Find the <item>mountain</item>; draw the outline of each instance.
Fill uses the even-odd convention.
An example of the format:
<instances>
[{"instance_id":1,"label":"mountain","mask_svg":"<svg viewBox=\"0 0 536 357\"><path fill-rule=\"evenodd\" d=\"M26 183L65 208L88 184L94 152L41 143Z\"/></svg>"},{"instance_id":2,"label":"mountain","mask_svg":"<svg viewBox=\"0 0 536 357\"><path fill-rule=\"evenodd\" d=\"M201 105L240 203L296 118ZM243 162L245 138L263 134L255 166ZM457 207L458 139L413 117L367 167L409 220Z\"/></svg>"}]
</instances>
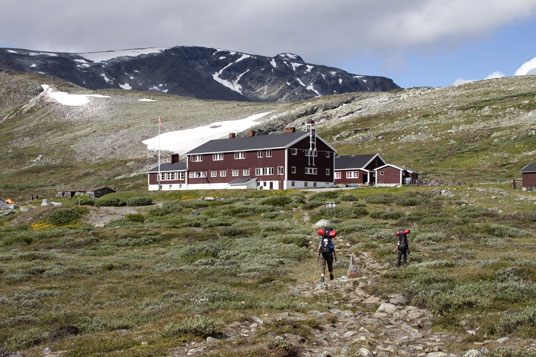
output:
<instances>
[{"instance_id":1,"label":"mountain","mask_svg":"<svg viewBox=\"0 0 536 357\"><path fill-rule=\"evenodd\" d=\"M0 69L53 75L88 89L120 88L171 94L202 99L234 100L239 101L284 102L297 101L327 95L363 91L386 91L399 88L391 79L377 76L354 75L336 68L306 63L300 56L289 53L283 53L273 57L268 57L212 48L179 46L171 48L153 48L84 53L69 53L36 51L21 49L0 48Z\"/></svg>"}]
</instances>

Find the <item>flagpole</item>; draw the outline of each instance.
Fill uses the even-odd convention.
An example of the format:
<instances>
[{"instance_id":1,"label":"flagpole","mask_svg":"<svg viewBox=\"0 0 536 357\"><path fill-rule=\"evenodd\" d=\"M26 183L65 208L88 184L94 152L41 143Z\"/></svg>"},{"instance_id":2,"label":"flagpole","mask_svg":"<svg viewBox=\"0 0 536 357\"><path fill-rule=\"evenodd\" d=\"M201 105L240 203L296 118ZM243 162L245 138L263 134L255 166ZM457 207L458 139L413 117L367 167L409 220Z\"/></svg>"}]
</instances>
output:
<instances>
[{"instance_id":1,"label":"flagpole","mask_svg":"<svg viewBox=\"0 0 536 357\"><path fill-rule=\"evenodd\" d=\"M158 129L158 190L161 190L161 182L160 184L161 176L161 170L160 165L161 167L160 158L160 138L161 120L159 116Z\"/></svg>"}]
</instances>

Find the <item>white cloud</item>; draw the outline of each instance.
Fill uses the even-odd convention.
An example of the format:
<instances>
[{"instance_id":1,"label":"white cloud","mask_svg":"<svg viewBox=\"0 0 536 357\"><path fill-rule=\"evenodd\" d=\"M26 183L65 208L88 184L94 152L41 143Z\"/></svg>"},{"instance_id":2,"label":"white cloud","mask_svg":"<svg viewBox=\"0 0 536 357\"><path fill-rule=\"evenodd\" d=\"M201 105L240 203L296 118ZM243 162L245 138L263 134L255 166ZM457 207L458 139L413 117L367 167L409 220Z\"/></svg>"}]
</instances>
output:
<instances>
[{"instance_id":1,"label":"white cloud","mask_svg":"<svg viewBox=\"0 0 536 357\"><path fill-rule=\"evenodd\" d=\"M457 86L462 85L468 83L474 82L476 80L469 80L461 78L456 79L453 83L453 86Z\"/></svg>"},{"instance_id":2,"label":"white cloud","mask_svg":"<svg viewBox=\"0 0 536 357\"><path fill-rule=\"evenodd\" d=\"M184 0L155 0L150 3L125 0L107 1L103 0L87 1L57 0L42 1L20 0L4 2L2 10L8 15L0 23L0 33L5 34L2 39L4 46L56 51L82 52L115 49L150 47L168 47L178 45L195 45L215 47L271 56L281 52L291 51L314 63L326 63L334 60L341 61L346 57L373 53L398 58L399 53L465 43L479 39L504 25L534 15L536 10L536 0L449 0L379 0L375 1L321 0L272 0L268 1L230 0L223 2L219 0L188 1ZM129 21L117 21L118 17Z\"/></svg>"},{"instance_id":3,"label":"white cloud","mask_svg":"<svg viewBox=\"0 0 536 357\"><path fill-rule=\"evenodd\" d=\"M499 71L496 71L490 74L486 77L484 78L485 80L492 79L500 78L505 77L505 74Z\"/></svg>"},{"instance_id":4,"label":"white cloud","mask_svg":"<svg viewBox=\"0 0 536 357\"><path fill-rule=\"evenodd\" d=\"M534 58L526 62L517 69L515 73L516 76L521 75L535 75L536 73L536 57L534 57Z\"/></svg>"}]
</instances>

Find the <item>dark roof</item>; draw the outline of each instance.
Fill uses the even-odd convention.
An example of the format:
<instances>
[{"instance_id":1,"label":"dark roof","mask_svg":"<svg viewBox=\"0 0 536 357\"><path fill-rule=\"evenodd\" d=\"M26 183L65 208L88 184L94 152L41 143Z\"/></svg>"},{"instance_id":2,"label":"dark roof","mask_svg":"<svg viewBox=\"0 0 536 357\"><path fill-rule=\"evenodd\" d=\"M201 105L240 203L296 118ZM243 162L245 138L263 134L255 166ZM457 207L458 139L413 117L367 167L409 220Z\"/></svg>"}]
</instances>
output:
<instances>
[{"instance_id":1,"label":"dark roof","mask_svg":"<svg viewBox=\"0 0 536 357\"><path fill-rule=\"evenodd\" d=\"M104 189L108 189L114 192L116 191L106 186L100 186L98 187L75 187L57 188L56 191L59 192L68 192L77 191L81 192L84 191L88 192L92 192Z\"/></svg>"},{"instance_id":2,"label":"dark roof","mask_svg":"<svg viewBox=\"0 0 536 357\"><path fill-rule=\"evenodd\" d=\"M335 158L335 170L346 169L354 169L363 168L378 154L365 154L361 155L339 156Z\"/></svg>"},{"instance_id":3,"label":"dark roof","mask_svg":"<svg viewBox=\"0 0 536 357\"><path fill-rule=\"evenodd\" d=\"M160 166L160 171L184 171L188 168L186 168L186 163L184 162L176 162L172 164L170 163L161 163ZM158 172L158 166L157 166L148 171L149 172Z\"/></svg>"},{"instance_id":4,"label":"dark roof","mask_svg":"<svg viewBox=\"0 0 536 357\"><path fill-rule=\"evenodd\" d=\"M248 183L253 180L256 180L256 178L238 178L229 183L229 185L243 185Z\"/></svg>"},{"instance_id":5,"label":"dark roof","mask_svg":"<svg viewBox=\"0 0 536 357\"><path fill-rule=\"evenodd\" d=\"M308 135L306 132L295 132L293 133L289 133L270 135L262 135L250 137L239 137L224 139L211 140L201 145L186 153L186 155L195 154L217 153L222 152L246 151L262 149L266 149L285 148L297 140Z\"/></svg>"},{"instance_id":6,"label":"dark roof","mask_svg":"<svg viewBox=\"0 0 536 357\"><path fill-rule=\"evenodd\" d=\"M536 163L530 163L523 168L522 168L521 172L524 173L536 172Z\"/></svg>"}]
</instances>

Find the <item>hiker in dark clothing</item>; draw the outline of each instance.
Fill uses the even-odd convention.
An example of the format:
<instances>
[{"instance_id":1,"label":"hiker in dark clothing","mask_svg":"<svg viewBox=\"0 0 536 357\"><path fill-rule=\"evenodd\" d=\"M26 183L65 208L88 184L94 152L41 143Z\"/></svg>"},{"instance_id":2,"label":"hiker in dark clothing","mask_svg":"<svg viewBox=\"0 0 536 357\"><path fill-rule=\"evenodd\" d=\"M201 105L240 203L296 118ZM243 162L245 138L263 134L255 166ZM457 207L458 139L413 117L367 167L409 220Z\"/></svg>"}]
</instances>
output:
<instances>
[{"instance_id":1,"label":"hiker in dark clothing","mask_svg":"<svg viewBox=\"0 0 536 357\"><path fill-rule=\"evenodd\" d=\"M409 248L409 244L407 236L410 232L410 230L408 229L401 229L397 230L396 235L398 238L397 244L394 251L398 251L397 263L397 267L400 267L403 259L403 265L407 264L407 256L410 252Z\"/></svg>"},{"instance_id":2,"label":"hiker in dark clothing","mask_svg":"<svg viewBox=\"0 0 536 357\"><path fill-rule=\"evenodd\" d=\"M332 238L335 238L337 232L330 227L326 227L318 230L318 234L322 237L319 245L317 250L318 254L319 267L321 271L321 282L324 282L326 263L330 274L330 280L334 280L333 269L333 261L337 261L335 249Z\"/></svg>"}]
</instances>

